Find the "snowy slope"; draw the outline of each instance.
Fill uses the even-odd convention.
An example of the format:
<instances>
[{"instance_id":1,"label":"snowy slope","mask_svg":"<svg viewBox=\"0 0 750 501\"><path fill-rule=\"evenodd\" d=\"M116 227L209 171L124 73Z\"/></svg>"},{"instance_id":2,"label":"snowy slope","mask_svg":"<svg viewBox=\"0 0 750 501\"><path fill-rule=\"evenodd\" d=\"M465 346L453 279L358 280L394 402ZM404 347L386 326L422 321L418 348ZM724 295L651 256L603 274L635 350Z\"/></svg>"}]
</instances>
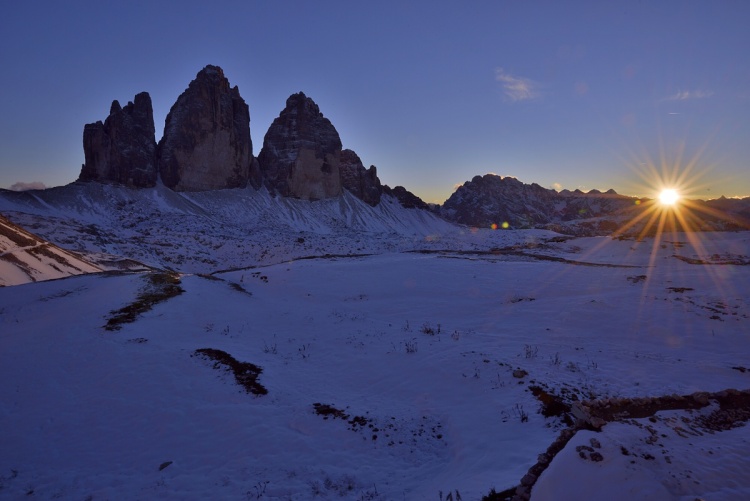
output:
<instances>
[{"instance_id":1,"label":"snowy slope","mask_svg":"<svg viewBox=\"0 0 750 501\"><path fill-rule=\"evenodd\" d=\"M591 238L549 243L533 232L488 232L465 235L467 246L494 243L538 253L541 258L498 252L386 253L372 256L305 259L208 276L182 275L181 294L160 295L155 275L91 275L0 290L0 497L53 499L373 499L421 500L460 495L465 501L515 486L564 425L559 417L543 417L532 385L567 399L649 396L750 387L750 346L750 267L738 263L750 253L748 234L714 234L697 250L686 235L677 235L668 243ZM628 423L609 423L598 436L605 461L594 463L579 457L576 446L591 444L592 432L580 432L554 460L533 491L532 499L634 499L644 492L657 492L660 499L748 499L749 426L697 436L677 437L673 415L660 415L657 423L645 422L667 435L650 444L643 442L651 433ZM258 380L269 392L259 396L247 393L228 371L195 351L208 347L262 368ZM139 313L113 330L104 329L117 310ZM725 264L692 264L683 257L716 255ZM211 211L208 201L186 196L185 201Z\"/></svg>"},{"instance_id":2,"label":"snowy slope","mask_svg":"<svg viewBox=\"0 0 750 501\"><path fill-rule=\"evenodd\" d=\"M14 224L4 217L0 216L0 286L16 285L31 282L62 278L74 275L102 271L99 267L66 250L60 248L34 235Z\"/></svg>"},{"instance_id":3,"label":"snowy slope","mask_svg":"<svg viewBox=\"0 0 750 501\"><path fill-rule=\"evenodd\" d=\"M435 248L438 240L450 239L458 248L466 245L462 235L466 230L443 220L424 210L403 208L393 197L385 196L377 207L372 208L347 192L340 197L314 202L270 196L266 190L240 189L193 193L177 193L163 187L151 189L132 189L94 183L74 183L65 187L22 193L0 191L0 211L17 224L27 227L60 246L81 252L107 253L134 259L152 266L194 272L204 272L278 262L309 255L360 253L407 250L426 247Z\"/></svg>"}]
</instances>

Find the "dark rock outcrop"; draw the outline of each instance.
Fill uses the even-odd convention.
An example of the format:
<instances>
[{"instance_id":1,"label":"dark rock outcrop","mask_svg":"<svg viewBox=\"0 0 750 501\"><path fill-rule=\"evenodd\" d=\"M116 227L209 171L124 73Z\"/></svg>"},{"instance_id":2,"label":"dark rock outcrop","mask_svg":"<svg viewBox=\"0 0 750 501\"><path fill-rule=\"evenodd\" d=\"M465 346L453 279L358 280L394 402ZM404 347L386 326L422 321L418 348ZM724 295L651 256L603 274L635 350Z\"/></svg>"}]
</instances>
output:
<instances>
[{"instance_id":1,"label":"dark rock outcrop","mask_svg":"<svg viewBox=\"0 0 750 501\"><path fill-rule=\"evenodd\" d=\"M398 186L391 188L386 185L383 188L383 193L395 197L403 207L409 209L414 208L426 210L430 210L430 206L420 198L407 190L403 186Z\"/></svg>"},{"instance_id":2,"label":"dark rock outcrop","mask_svg":"<svg viewBox=\"0 0 750 501\"><path fill-rule=\"evenodd\" d=\"M263 147L258 158L264 183L270 192L285 196L311 200L318 200L337 196L342 193L342 185L340 173L340 162L342 146L338 133L329 120L325 118L313 100L301 92L288 97L286 107L274 121L265 136Z\"/></svg>"},{"instance_id":3,"label":"dark rock outcrop","mask_svg":"<svg viewBox=\"0 0 750 501\"><path fill-rule=\"evenodd\" d=\"M112 103L109 115L103 123L99 121L84 126L83 143L85 159L78 181L93 181L117 183L134 187L151 187L155 185L157 177L155 131L151 99L148 93L143 92L136 95L133 102L129 102L123 109L117 100Z\"/></svg>"},{"instance_id":4,"label":"dark rock outcrop","mask_svg":"<svg viewBox=\"0 0 750 501\"><path fill-rule=\"evenodd\" d=\"M260 184L260 174L258 166L254 163L249 125L249 108L239 93L238 87L231 87L221 68L209 64L198 73L196 77L179 97L166 117L164 134L158 146L158 162L161 179L166 186L177 191L198 191L245 187L250 180L257 188Z\"/></svg>"},{"instance_id":5,"label":"dark rock outcrop","mask_svg":"<svg viewBox=\"0 0 750 501\"><path fill-rule=\"evenodd\" d=\"M368 169L365 168L361 160L355 152L348 149L341 151L340 164L340 170L342 186L360 199L372 206L376 206L380 201L381 196L383 192L383 188L377 175L376 167L372 166Z\"/></svg>"}]
</instances>

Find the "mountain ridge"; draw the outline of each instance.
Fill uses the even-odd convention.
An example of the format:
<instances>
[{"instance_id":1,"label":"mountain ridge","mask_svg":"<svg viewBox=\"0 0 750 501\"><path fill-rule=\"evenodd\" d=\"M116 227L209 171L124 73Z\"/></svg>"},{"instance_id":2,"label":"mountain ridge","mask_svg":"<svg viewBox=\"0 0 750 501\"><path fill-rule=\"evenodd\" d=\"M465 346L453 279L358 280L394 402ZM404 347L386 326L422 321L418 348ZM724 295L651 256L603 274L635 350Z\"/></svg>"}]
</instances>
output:
<instances>
[{"instance_id":1,"label":"mountain ridge","mask_svg":"<svg viewBox=\"0 0 750 501\"><path fill-rule=\"evenodd\" d=\"M513 177L503 177L492 174L476 176L459 187L436 211L448 220L473 227L536 228L545 228L570 234L613 234L626 228L630 232L641 231L649 221L640 216L647 211L659 211L657 202L648 198L620 195L611 189L605 192L593 189L588 192L546 189L535 183L526 184ZM677 219L678 226L684 230L733 230L750 228L750 198L735 200L723 198L712 201L694 200L679 204L684 206L675 210L688 210L696 213L697 221Z\"/></svg>"}]
</instances>

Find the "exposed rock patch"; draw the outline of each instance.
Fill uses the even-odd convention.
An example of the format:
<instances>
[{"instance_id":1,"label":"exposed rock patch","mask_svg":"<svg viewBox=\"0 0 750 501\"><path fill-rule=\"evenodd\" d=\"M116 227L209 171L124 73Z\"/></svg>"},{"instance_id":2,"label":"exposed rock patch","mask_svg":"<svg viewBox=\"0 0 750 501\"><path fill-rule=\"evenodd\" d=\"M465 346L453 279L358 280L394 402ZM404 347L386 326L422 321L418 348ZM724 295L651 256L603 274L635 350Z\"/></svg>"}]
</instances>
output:
<instances>
[{"instance_id":1,"label":"exposed rock patch","mask_svg":"<svg viewBox=\"0 0 750 501\"><path fill-rule=\"evenodd\" d=\"M198 73L196 77L179 97L166 117L164 134L158 146L159 172L164 185L177 191L200 191L230 188L244 188L250 180L256 187L260 185L260 171L253 158L249 124L249 108L239 93L238 87L231 87L221 68L209 65Z\"/></svg>"},{"instance_id":2,"label":"exposed rock patch","mask_svg":"<svg viewBox=\"0 0 750 501\"><path fill-rule=\"evenodd\" d=\"M85 159L78 181L112 182L134 187L155 187L157 176L155 131L151 99L148 93L143 92L136 95L133 101L122 107L117 100L112 102L109 115L104 122L99 121L84 125L83 144Z\"/></svg>"}]
</instances>

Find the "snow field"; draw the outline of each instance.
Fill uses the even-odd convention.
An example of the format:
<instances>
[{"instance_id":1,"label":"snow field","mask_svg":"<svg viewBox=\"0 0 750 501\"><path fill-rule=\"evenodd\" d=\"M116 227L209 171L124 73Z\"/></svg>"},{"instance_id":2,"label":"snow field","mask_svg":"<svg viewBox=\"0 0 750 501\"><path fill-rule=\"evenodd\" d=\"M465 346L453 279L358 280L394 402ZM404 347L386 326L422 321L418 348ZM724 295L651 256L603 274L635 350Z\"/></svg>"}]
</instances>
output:
<instances>
[{"instance_id":1,"label":"snow field","mask_svg":"<svg viewBox=\"0 0 750 501\"><path fill-rule=\"evenodd\" d=\"M539 403L527 389L531 384L581 397L646 396L748 387L748 373L735 370L749 361L747 267L691 265L664 253L651 260L653 245L580 238L560 245L576 245L576 260L620 264L629 255L637 268L597 267L479 255L443 254L385 254L369 257L301 260L216 275L221 281L188 274L181 279L185 293L160 304L114 333L102 329L110 313L132 301L146 281L143 275L88 276L0 289L0 402L0 498L13 499L32 491L39 498L144 499L438 499L439 492L459 491L466 500L515 485L559 432L561 422L538 414ZM619 446L639 454L643 430L631 424L611 423L599 435L604 462L583 461L574 447L588 444L593 433L579 432L543 475L531 499L585 499L576 494L605 493L608 499L632 499L639 492L662 493L665 499L714 494L721 500L750 493L750 484L737 474L748 459L746 427L709 435L698 454L683 437L662 438L667 453L629 463ZM213 362L193 355L197 348L216 348L264 369L259 379L269 393L259 397L244 392L229 372L213 369ZM743 236L729 234L712 242L747 253ZM327 404L347 415L345 419L315 414L314 403ZM523 379L512 376L517 367L529 372ZM672 479L690 469L691 481ZM714 461L719 446L729 455ZM608 480L591 486L591 476ZM571 258L563 249L554 255ZM251 294L235 290L231 281Z\"/></svg>"}]
</instances>

